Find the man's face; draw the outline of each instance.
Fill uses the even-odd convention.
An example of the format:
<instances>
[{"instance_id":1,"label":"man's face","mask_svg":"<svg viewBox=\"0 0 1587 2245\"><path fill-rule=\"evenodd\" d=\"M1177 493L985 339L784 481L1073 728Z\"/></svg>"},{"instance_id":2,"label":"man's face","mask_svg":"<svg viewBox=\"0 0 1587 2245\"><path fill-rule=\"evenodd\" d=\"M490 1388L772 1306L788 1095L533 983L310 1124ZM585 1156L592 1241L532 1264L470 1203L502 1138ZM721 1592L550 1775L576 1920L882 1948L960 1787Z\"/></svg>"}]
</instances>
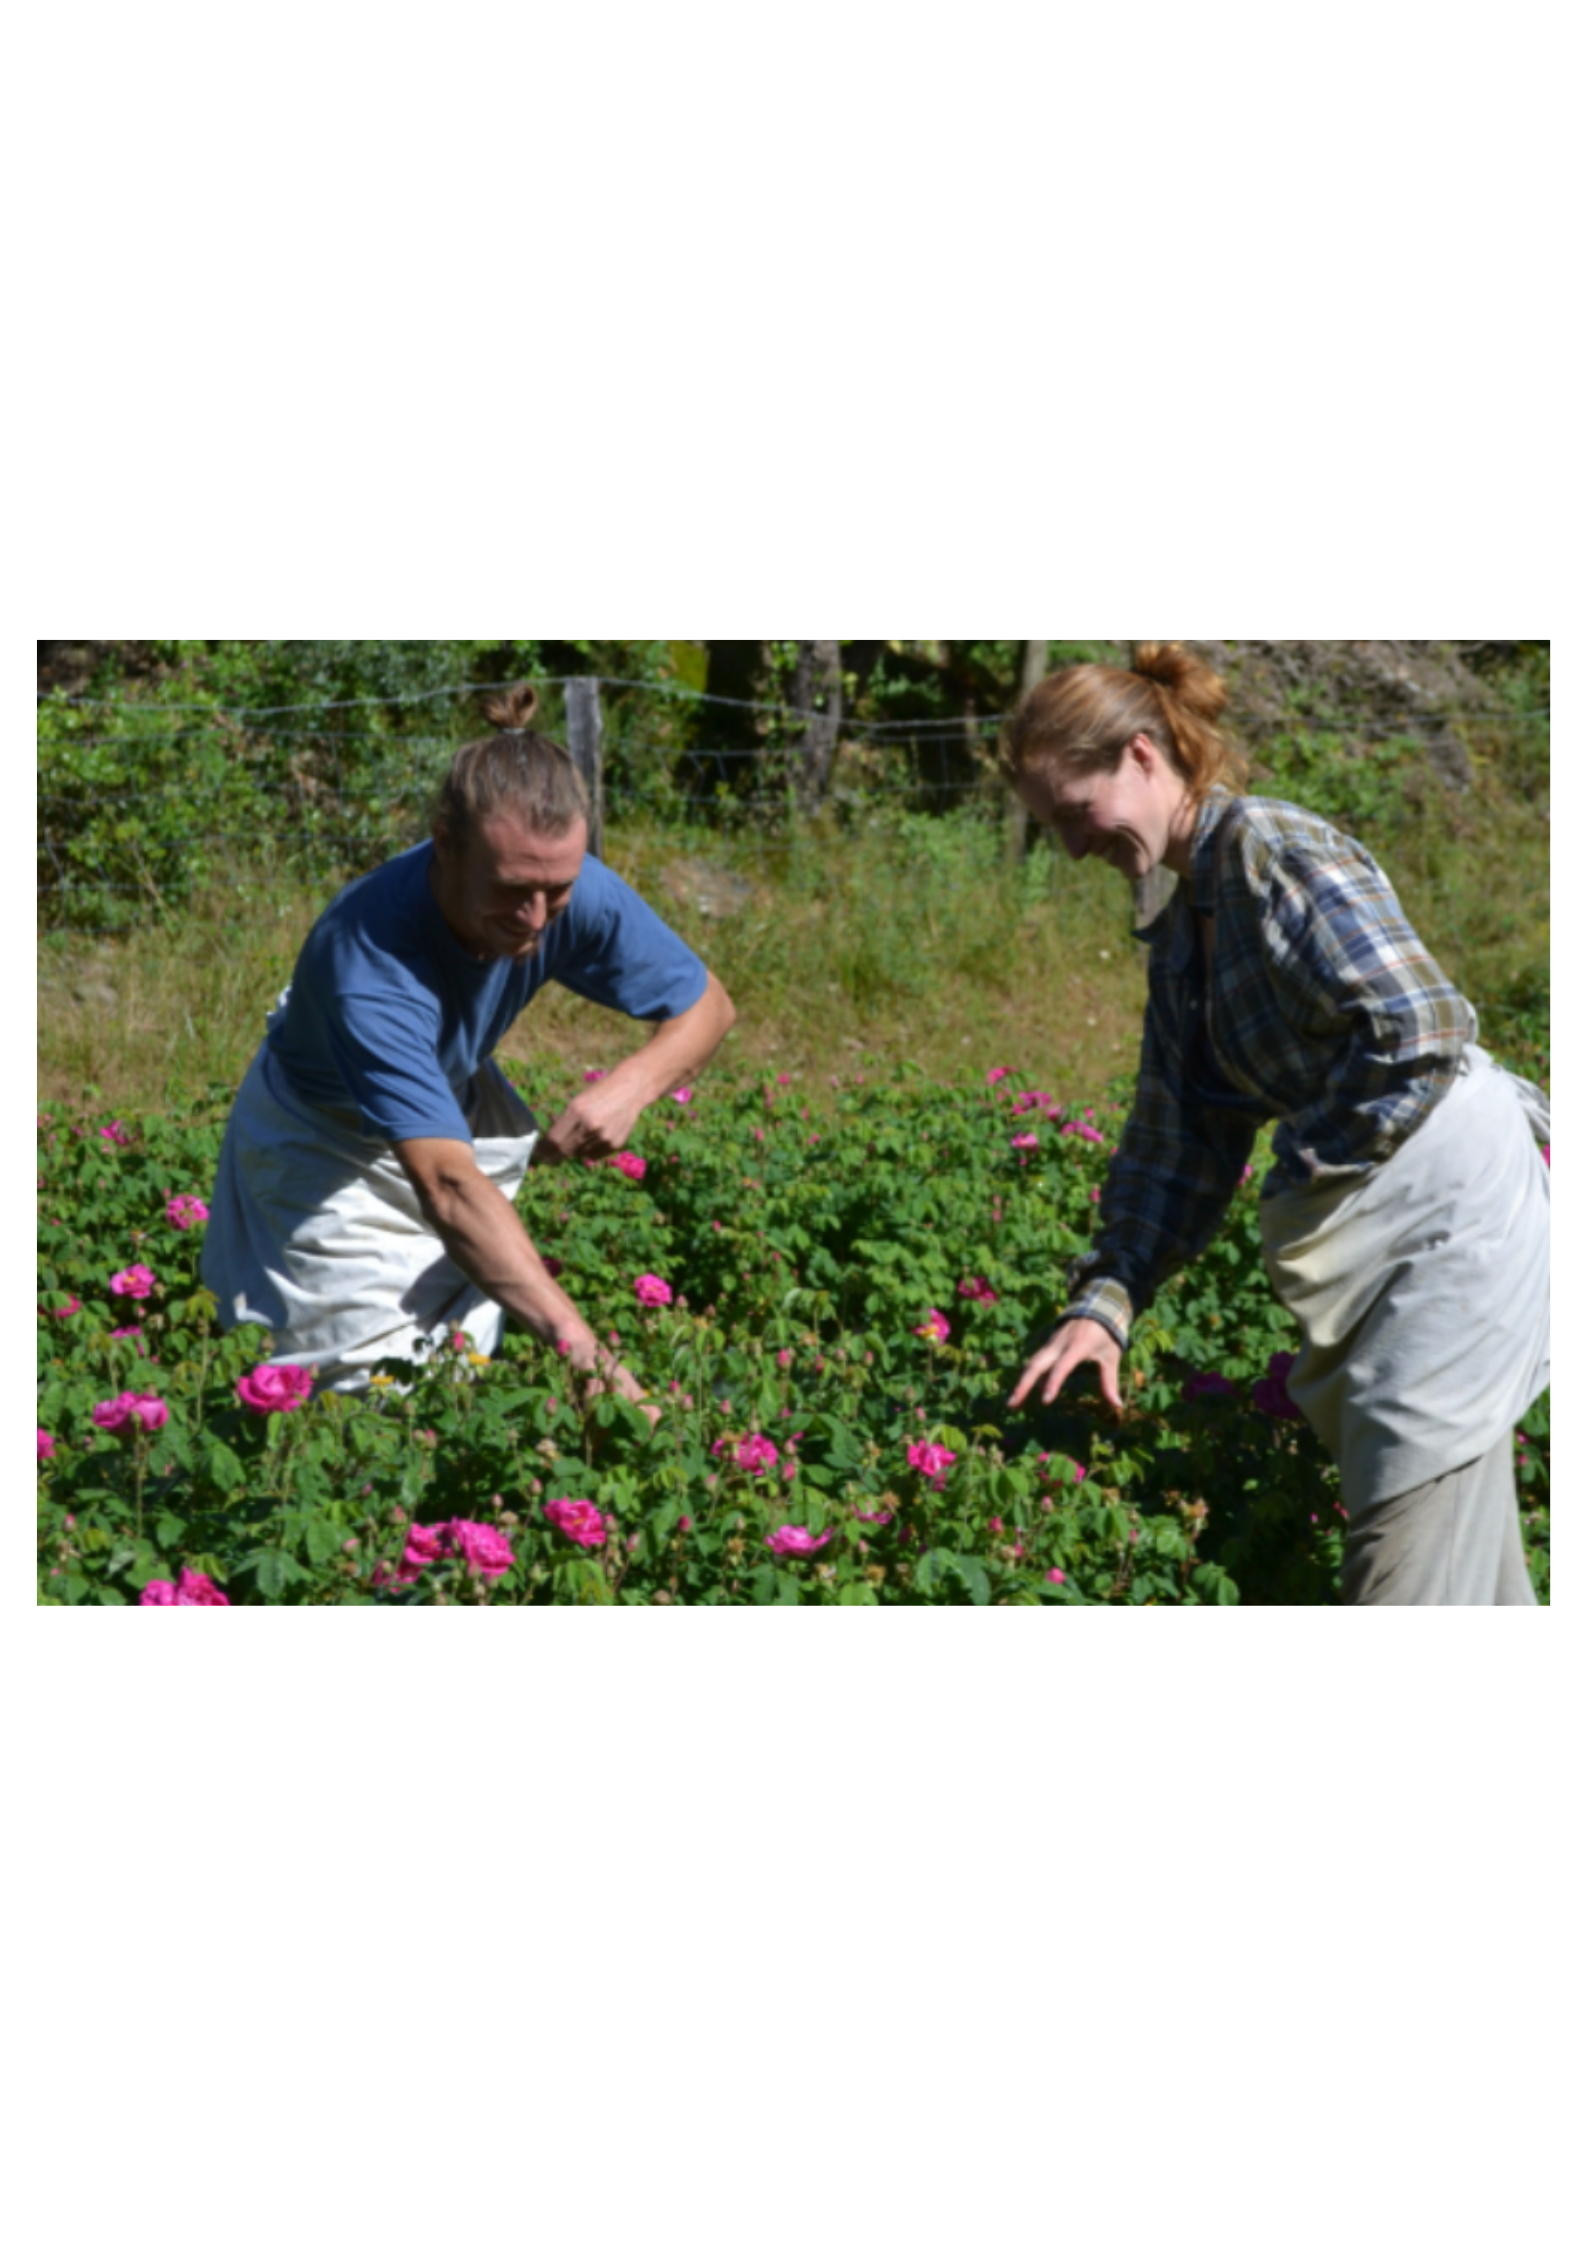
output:
<instances>
[{"instance_id":1,"label":"man's face","mask_svg":"<svg viewBox=\"0 0 1587 2245\"><path fill-rule=\"evenodd\" d=\"M549 836L527 827L512 811L503 811L460 840L454 840L443 827L436 828L432 888L451 932L477 957L484 959L524 959L534 956L550 922L565 910L586 852L587 826L581 819L560 836Z\"/></svg>"}]
</instances>

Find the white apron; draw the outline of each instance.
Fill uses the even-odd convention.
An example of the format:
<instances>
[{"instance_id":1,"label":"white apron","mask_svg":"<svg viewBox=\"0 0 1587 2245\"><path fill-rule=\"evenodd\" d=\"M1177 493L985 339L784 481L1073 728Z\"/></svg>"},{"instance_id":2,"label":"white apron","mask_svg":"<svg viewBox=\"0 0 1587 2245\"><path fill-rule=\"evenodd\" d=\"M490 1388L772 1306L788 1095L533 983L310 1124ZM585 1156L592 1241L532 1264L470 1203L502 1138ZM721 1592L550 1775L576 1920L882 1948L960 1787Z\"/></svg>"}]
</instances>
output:
<instances>
[{"instance_id":1,"label":"white apron","mask_svg":"<svg viewBox=\"0 0 1587 2245\"><path fill-rule=\"evenodd\" d=\"M383 1356L418 1362L458 1324L482 1354L500 1344L505 1314L446 1255L389 1143L364 1131L356 1112L314 1108L293 1093L265 1043L255 1056L228 1120L201 1261L202 1281L217 1297L221 1325L258 1324L274 1332L273 1362L312 1367L317 1390L357 1391ZM538 1134L536 1118L493 1061L479 1068L465 1110L478 1166L512 1200L523 1181Z\"/></svg>"},{"instance_id":2,"label":"white apron","mask_svg":"<svg viewBox=\"0 0 1587 2245\"><path fill-rule=\"evenodd\" d=\"M1470 1046L1455 1081L1429 1116L1393 1156L1362 1179L1284 1190L1260 1203L1265 1260L1274 1291L1299 1322L1305 1342L1288 1379L1288 1391L1340 1466L1342 1500L1351 1515L1482 1457L1519 1420L1550 1379L1550 1171L1534 1144L1550 1132L1544 1095Z\"/></svg>"}]
</instances>

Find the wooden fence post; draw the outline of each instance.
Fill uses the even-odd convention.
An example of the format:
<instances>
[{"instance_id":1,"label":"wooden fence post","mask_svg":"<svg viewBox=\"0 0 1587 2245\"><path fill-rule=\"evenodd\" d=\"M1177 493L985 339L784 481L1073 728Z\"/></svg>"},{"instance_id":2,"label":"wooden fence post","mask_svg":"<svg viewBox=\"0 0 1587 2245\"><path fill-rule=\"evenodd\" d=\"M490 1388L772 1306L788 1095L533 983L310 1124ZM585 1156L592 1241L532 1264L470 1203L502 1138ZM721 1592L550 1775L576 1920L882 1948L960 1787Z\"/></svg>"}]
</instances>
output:
<instances>
[{"instance_id":1,"label":"wooden fence post","mask_svg":"<svg viewBox=\"0 0 1587 2245\"><path fill-rule=\"evenodd\" d=\"M566 723L568 752L584 779L590 802L588 853L599 859L603 854L604 811L602 773L602 720L598 680L591 677L569 680L566 690Z\"/></svg>"},{"instance_id":2,"label":"wooden fence post","mask_svg":"<svg viewBox=\"0 0 1587 2245\"><path fill-rule=\"evenodd\" d=\"M1010 791L1005 830L1005 854L1009 863L1016 866L1022 864L1028 847L1028 815L1021 801ZM1026 640L1023 648L1017 701L1022 704L1046 673L1049 642L1044 640Z\"/></svg>"}]
</instances>

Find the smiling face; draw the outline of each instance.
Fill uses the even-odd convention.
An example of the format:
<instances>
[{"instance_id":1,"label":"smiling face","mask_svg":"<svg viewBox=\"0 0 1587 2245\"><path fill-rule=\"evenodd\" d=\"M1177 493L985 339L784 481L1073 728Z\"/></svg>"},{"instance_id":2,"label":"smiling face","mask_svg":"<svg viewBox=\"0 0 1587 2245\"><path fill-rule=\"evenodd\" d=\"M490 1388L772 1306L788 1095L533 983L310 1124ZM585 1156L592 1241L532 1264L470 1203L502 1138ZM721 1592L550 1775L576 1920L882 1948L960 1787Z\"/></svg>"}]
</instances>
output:
<instances>
[{"instance_id":1,"label":"smiling face","mask_svg":"<svg viewBox=\"0 0 1587 2245\"><path fill-rule=\"evenodd\" d=\"M1195 823L1195 806L1186 783L1144 732L1128 742L1116 771L1069 774L1056 764L1021 774L1014 785L1029 814L1058 835L1070 857L1078 860L1095 855L1134 883L1163 863L1179 875L1189 875L1189 844Z\"/></svg>"},{"instance_id":2,"label":"smiling face","mask_svg":"<svg viewBox=\"0 0 1587 2245\"><path fill-rule=\"evenodd\" d=\"M532 830L507 810L458 839L442 824L434 829L435 855L430 874L432 891L450 930L477 959L529 959L537 950L548 926L566 908L586 851L587 827L582 818L557 837Z\"/></svg>"}]
</instances>

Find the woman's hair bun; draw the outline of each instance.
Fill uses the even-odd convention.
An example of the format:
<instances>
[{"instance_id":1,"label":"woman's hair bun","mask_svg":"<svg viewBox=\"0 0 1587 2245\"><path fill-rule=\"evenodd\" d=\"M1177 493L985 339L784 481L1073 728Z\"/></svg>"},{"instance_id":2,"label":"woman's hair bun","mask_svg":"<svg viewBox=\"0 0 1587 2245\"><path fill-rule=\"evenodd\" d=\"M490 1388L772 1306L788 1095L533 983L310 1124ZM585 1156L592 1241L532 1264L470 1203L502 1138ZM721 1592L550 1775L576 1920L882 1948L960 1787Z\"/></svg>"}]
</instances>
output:
<instances>
[{"instance_id":1,"label":"woman's hair bun","mask_svg":"<svg viewBox=\"0 0 1587 2245\"><path fill-rule=\"evenodd\" d=\"M490 699L484 707L487 720L503 731L524 731L531 726L538 707L538 693L532 684L519 684Z\"/></svg>"},{"instance_id":2,"label":"woman's hair bun","mask_svg":"<svg viewBox=\"0 0 1587 2245\"><path fill-rule=\"evenodd\" d=\"M1136 647L1132 668L1136 674L1148 678L1172 695L1191 714L1209 724L1215 724L1229 697L1223 678L1206 662L1178 642L1143 642Z\"/></svg>"}]
</instances>

